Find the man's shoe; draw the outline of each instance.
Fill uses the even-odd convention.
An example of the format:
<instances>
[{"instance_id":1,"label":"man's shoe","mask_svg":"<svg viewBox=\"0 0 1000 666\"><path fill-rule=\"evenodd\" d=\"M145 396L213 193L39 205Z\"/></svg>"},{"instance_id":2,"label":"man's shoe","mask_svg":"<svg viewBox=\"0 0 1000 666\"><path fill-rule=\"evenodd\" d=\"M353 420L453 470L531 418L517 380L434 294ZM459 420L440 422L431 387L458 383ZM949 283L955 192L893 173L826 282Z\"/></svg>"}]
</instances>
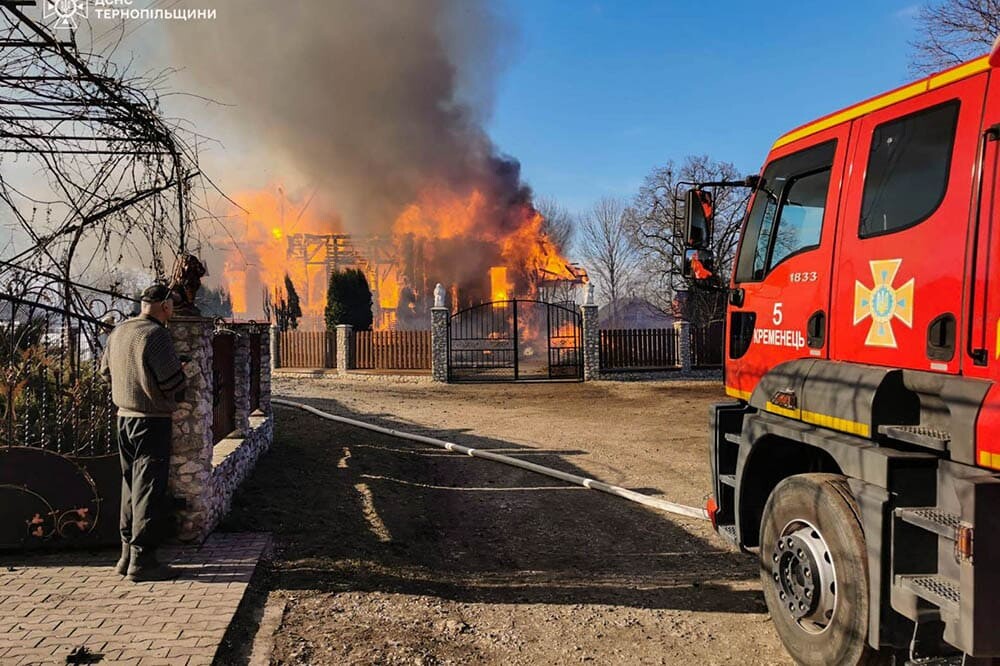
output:
<instances>
[{"instance_id":1,"label":"man's shoe","mask_svg":"<svg viewBox=\"0 0 1000 666\"><path fill-rule=\"evenodd\" d=\"M164 564L154 564L156 565L137 568L128 572L128 580L136 583L162 581L172 580L178 578L181 572L177 569Z\"/></svg>"},{"instance_id":2,"label":"man's shoe","mask_svg":"<svg viewBox=\"0 0 1000 666\"><path fill-rule=\"evenodd\" d=\"M126 576L130 565L130 548L129 544L123 542L121 556L115 566L115 571L121 576Z\"/></svg>"},{"instance_id":3,"label":"man's shoe","mask_svg":"<svg viewBox=\"0 0 1000 666\"><path fill-rule=\"evenodd\" d=\"M180 573L177 569L159 563L156 557L156 550L152 547L143 547L131 546L130 562L127 572L127 578L133 582L145 582L171 580L178 577Z\"/></svg>"}]
</instances>

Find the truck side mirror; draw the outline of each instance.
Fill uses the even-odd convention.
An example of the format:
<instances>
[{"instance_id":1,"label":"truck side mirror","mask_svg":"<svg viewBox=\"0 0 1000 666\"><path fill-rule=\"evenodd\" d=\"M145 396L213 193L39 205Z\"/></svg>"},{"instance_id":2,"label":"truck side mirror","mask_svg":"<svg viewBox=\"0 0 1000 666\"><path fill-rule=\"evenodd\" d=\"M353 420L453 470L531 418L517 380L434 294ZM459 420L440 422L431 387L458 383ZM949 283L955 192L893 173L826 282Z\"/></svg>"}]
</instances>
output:
<instances>
[{"instance_id":1,"label":"truck side mirror","mask_svg":"<svg viewBox=\"0 0 1000 666\"><path fill-rule=\"evenodd\" d=\"M685 251L682 274L685 278L694 280L697 282L703 282L713 277L714 273L714 258L713 254L710 250L701 248L701 249L692 248Z\"/></svg>"},{"instance_id":2,"label":"truck side mirror","mask_svg":"<svg viewBox=\"0 0 1000 666\"><path fill-rule=\"evenodd\" d=\"M688 248L707 248L711 242L714 207L712 196L708 191L697 189L692 189L687 191L685 198L685 241Z\"/></svg>"}]
</instances>

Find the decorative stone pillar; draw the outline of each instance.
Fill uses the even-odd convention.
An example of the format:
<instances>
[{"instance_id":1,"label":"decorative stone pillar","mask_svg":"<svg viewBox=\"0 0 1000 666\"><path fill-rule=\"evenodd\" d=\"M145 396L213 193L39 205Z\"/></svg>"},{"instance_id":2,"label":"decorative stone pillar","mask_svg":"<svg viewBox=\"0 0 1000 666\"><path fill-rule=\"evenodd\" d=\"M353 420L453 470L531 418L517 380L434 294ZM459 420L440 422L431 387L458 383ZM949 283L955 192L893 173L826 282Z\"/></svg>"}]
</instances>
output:
<instances>
[{"instance_id":1,"label":"decorative stone pillar","mask_svg":"<svg viewBox=\"0 0 1000 666\"><path fill-rule=\"evenodd\" d=\"M212 429L213 411L213 356L212 337L214 326L212 320L199 317L176 317L168 324L178 355L191 357L185 368L186 384L185 395L173 417L172 455L170 459L169 488L172 495L183 502L184 506L178 510L178 538L183 541L195 541L204 537L210 528L213 511L212 475L213 441Z\"/></svg>"},{"instance_id":2,"label":"decorative stone pillar","mask_svg":"<svg viewBox=\"0 0 1000 666\"><path fill-rule=\"evenodd\" d=\"M582 320L583 350L583 360L584 380L589 381L601 379L600 364L600 332L598 306L592 302L586 302L581 306Z\"/></svg>"},{"instance_id":3,"label":"decorative stone pillar","mask_svg":"<svg viewBox=\"0 0 1000 666\"><path fill-rule=\"evenodd\" d=\"M336 326L336 365L338 374L346 374L353 366L354 338L352 325L343 324Z\"/></svg>"},{"instance_id":4,"label":"decorative stone pillar","mask_svg":"<svg viewBox=\"0 0 1000 666\"><path fill-rule=\"evenodd\" d=\"M434 289L434 305L431 310L432 360L432 380L436 382L448 382L448 327L449 313L445 303L445 289L439 282Z\"/></svg>"},{"instance_id":5,"label":"decorative stone pillar","mask_svg":"<svg viewBox=\"0 0 1000 666\"><path fill-rule=\"evenodd\" d=\"M262 339L269 339L268 350L269 363L268 365L272 370L280 367L280 334L277 326L271 325L269 328L269 335L262 336Z\"/></svg>"},{"instance_id":6,"label":"decorative stone pillar","mask_svg":"<svg viewBox=\"0 0 1000 666\"><path fill-rule=\"evenodd\" d=\"M446 307L434 307L431 312L432 350L432 380L436 382L448 382L448 327L449 313Z\"/></svg>"},{"instance_id":7,"label":"decorative stone pillar","mask_svg":"<svg viewBox=\"0 0 1000 666\"><path fill-rule=\"evenodd\" d=\"M261 347L261 361L260 394L259 407L261 412L266 415L272 414L271 401L271 389L272 371L277 362L275 346L278 335L277 326L261 327L260 343Z\"/></svg>"},{"instance_id":8,"label":"decorative stone pillar","mask_svg":"<svg viewBox=\"0 0 1000 666\"><path fill-rule=\"evenodd\" d=\"M682 372L687 373L691 372L693 365L693 358L691 338L690 322L684 321L675 321L674 328L678 336L678 348L679 362Z\"/></svg>"}]
</instances>

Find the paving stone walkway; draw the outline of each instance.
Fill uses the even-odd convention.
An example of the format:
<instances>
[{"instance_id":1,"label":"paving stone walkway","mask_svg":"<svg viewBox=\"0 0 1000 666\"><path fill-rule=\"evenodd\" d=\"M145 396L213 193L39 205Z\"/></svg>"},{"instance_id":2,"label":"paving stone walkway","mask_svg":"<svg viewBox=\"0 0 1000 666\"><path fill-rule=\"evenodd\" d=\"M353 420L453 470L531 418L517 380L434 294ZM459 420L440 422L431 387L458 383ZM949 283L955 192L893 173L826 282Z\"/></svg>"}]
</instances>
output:
<instances>
[{"instance_id":1,"label":"paving stone walkway","mask_svg":"<svg viewBox=\"0 0 1000 666\"><path fill-rule=\"evenodd\" d=\"M135 585L120 577L111 569L119 553L110 551L0 557L0 665L67 664L67 656L81 645L94 656L74 663L189 666L211 664L257 564L271 540L267 534L214 534L201 546L163 548L161 558L183 570L179 580Z\"/></svg>"}]
</instances>

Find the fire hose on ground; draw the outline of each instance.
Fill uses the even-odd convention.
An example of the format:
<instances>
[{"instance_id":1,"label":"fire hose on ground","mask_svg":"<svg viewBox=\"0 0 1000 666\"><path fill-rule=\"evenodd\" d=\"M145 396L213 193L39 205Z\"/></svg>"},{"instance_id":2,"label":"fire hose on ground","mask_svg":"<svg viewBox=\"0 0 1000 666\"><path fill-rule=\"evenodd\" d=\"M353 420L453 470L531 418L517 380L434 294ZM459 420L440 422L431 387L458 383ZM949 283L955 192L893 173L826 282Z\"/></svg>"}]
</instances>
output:
<instances>
[{"instance_id":1,"label":"fire hose on ground","mask_svg":"<svg viewBox=\"0 0 1000 666\"><path fill-rule=\"evenodd\" d=\"M628 489L532 463L514 457L493 453L488 450L472 448L434 438L382 427L353 419L328 413L305 404L277 398L272 398L271 403L304 410L322 418L394 437L427 444L453 452L501 463L558 479L568 483L599 491L661 511L690 518L708 520L708 513L703 509L684 505L648 496Z\"/></svg>"}]
</instances>

